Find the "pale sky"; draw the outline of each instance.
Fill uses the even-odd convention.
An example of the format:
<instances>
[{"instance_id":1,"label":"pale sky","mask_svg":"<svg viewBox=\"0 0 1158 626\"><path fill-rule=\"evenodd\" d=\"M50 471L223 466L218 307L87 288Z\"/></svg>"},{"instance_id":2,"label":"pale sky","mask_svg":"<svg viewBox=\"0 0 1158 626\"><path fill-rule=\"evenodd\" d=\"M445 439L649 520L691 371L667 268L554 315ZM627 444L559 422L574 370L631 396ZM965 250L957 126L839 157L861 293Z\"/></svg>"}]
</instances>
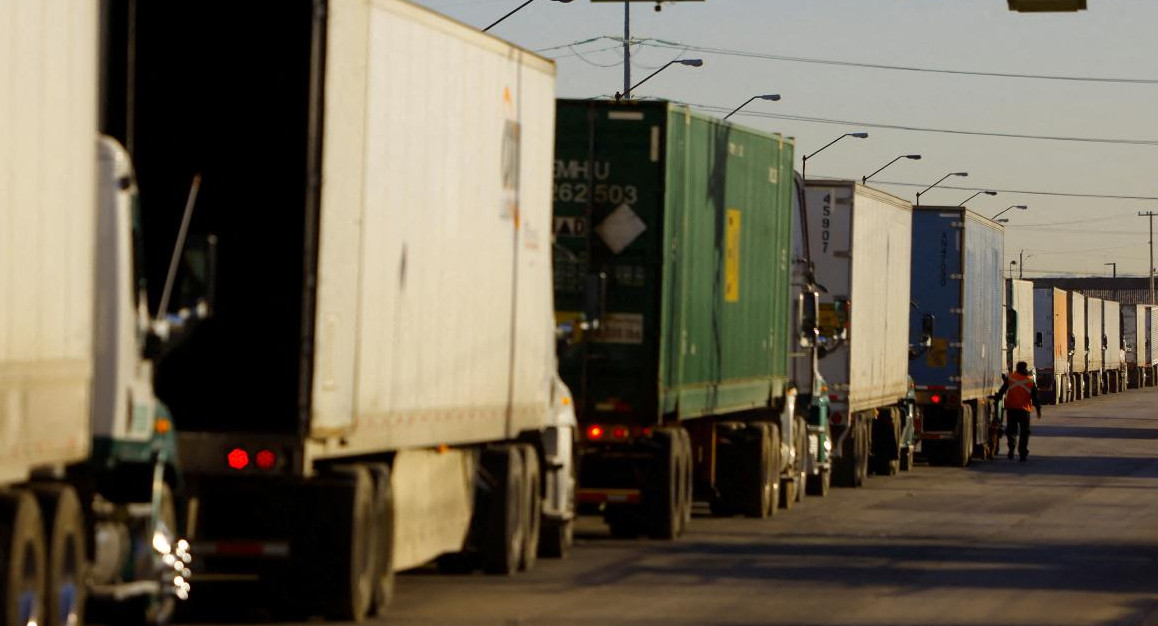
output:
<instances>
[{"instance_id":1,"label":"pale sky","mask_svg":"<svg viewBox=\"0 0 1158 626\"><path fill-rule=\"evenodd\" d=\"M781 102L754 101L730 120L797 139L797 160L846 132L869 131L869 139L846 138L809 160L808 177L861 178L901 154L920 153L922 161L899 160L869 183L914 202L916 192L951 172L968 171L968 178L951 177L921 197L922 205L958 204L980 189L1012 190L973 198L968 207L989 217L1012 205L1028 204L1028 211L1006 211L1006 264L1025 250L1025 275L1110 275L1109 262L1117 262L1118 275L1146 275L1149 256L1148 221L1138 211L1158 211L1158 0L1089 0L1088 11L1062 14L1021 14L1008 11L1005 0L705 0L666 2L657 14L654 2L632 2L632 39L660 40L693 47L687 50L638 45L632 51L633 83L674 58L703 58L703 68L672 65L633 93L637 97L661 98L730 109L757 94L779 93ZM623 38L624 9L620 2L537 0L489 32L535 51L604 36ZM540 52L557 61L559 97L609 96L623 87L622 46L603 40ZM725 55L718 51L970 72L1141 80L1137 82L1048 80L886 70ZM523 0L418 0L423 5L482 29ZM744 112L823 118L828 120L987 133L1123 140L1144 145L973 136L758 117ZM1080 198L1018 193L1013 191L1129 196L1136 199ZM921 185L913 187L886 184L894 181Z\"/></svg>"}]
</instances>

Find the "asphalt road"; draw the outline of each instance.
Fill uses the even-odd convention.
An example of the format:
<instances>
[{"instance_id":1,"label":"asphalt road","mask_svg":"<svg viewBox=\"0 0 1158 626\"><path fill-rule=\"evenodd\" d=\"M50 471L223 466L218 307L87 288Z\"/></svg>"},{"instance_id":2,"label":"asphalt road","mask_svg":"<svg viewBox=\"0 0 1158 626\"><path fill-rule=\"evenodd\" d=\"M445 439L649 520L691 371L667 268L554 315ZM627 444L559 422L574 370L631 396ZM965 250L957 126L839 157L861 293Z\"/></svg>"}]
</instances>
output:
<instances>
[{"instance_id":1,"label":"asphalt road","mask_svg":"<svg viewBox=\"0 0 1158 626\"><path fill-rule=\"evenodd\" d=\"M871 477L863 489L834 489L826 500L812 498L771 520L719 519L697 514L687 535L674 543L611 540L596 518L583 518L575 551L564 561L541 560L534 572L506 579L477 575L448 577L427 570L400 575L391 614L379 623L406 624L987 624L1158 624L1158 389L1100 397L1071 405L1045 408L1043 421L1034 420L1029 463L1000 460L978 462L966 469L919 466L897 477Z\"/></svg>"}]
</instances>

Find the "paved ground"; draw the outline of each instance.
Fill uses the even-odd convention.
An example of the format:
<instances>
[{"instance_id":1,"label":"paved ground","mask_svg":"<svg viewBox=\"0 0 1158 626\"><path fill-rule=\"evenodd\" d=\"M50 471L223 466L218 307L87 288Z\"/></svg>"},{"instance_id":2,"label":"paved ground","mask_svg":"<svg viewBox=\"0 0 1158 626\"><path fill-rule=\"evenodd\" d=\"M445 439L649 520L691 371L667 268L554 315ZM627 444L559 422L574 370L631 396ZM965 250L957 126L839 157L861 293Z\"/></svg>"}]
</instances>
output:
<instances>
[{"instance_id":1,"label":"paved ground","mask_svg":"<svg viewBox=\"0 0 1158 626\"><path fill-rule=\"evenodd\" d=\"M1158 390L1129 392L1045 410L1045 420L1035 422L1029 463L994 460L963 469L924 467L893 478L872 477L862 490L835 489L825 501L813 498L769 522L697 516L688 535L674 543L611 540L596 519L584 519L576 551L565 561L541 561L535 572L510 579L475 576L445 576L423 571L400 576L390 623L411 624L985 624L1158 624Z\"/></svg>"}]
</instances>

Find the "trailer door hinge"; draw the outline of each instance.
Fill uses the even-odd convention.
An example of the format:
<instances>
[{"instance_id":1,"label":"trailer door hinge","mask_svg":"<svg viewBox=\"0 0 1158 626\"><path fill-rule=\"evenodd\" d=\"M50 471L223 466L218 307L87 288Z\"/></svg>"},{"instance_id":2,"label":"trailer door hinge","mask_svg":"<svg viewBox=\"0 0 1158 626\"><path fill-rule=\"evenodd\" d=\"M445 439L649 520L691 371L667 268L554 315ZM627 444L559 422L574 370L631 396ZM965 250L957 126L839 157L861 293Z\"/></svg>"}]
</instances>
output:
<instances>
[{"instance_id":1,"label":"trailer door hinge","mask_svg":"<svg viewBox=\"0 0 1158 626\"><path fill-rule=\"evenodd\" d=\"M963 314L963 308L961 307L952 307L954 308L950 308L950 313L955 314Z\"/></svg>"},{"instance_id":2,"label":"trailer door hinge","mask_svg":"<svg viewBox=\"0 0 1158 626\"><path fill-rule=\"evenodd\" d=\"M964 223L959 221L953 221L955 222L951 222L951 227L956 228L962 228L964 227Z\"/></svg>"},{"instance_id":3,"label":"trailer door hinge","mask_svg":"<svg viewBox=\"0 0 1158 626\"><path fill-rule=\"evenodd\" d=\"M957 382L957 383L961 382L961 376L957 376L955 375L949 377L950 382Z\"/></svg>"},{"instance_id":4,"label":"trailer door hinge","mask_svg":"<svg viewBox=\"0 0 1158 626\"><path fill-rule=\"evenodd\" d=\"M963 279L963 274L957 273L950 275L950 278L955 280L959 280Z\"/></svg>"},{"instance_id":5,"label":"trailer door hinge","mask_svg":"<svg viewBox=\"0 0 1158 626\"><path fill-rule=\"evenodd\" d=\"M963 343L961 342L950 342L948 346L956 348L961 348L963 347Z\"/></svg>"}]
</instances>

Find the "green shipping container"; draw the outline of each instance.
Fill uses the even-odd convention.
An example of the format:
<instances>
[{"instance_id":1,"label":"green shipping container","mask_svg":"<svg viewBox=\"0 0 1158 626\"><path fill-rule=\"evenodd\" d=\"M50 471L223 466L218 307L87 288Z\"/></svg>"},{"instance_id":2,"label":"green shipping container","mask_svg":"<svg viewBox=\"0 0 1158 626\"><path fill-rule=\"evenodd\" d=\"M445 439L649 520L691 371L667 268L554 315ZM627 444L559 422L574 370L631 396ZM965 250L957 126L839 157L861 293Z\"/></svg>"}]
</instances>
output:
<instances>
[{"instance_id":1,"label":"green shipping container","mask_svg":"<svg viewBox=\"0 0 1158 626\"><path fill-rule=\"evenodd\" d=\"M562 322L582 312L588 275L601 271L607 275L604 324L582 341L560 350L560 371L576 396L581 420L649 426L672 416L685 419L778 406L786 391L788 356L793 140L744 128L666 102L616 103L562 100L558 102L554 202L556 311Z\"/></svg>"}]
</instances>

